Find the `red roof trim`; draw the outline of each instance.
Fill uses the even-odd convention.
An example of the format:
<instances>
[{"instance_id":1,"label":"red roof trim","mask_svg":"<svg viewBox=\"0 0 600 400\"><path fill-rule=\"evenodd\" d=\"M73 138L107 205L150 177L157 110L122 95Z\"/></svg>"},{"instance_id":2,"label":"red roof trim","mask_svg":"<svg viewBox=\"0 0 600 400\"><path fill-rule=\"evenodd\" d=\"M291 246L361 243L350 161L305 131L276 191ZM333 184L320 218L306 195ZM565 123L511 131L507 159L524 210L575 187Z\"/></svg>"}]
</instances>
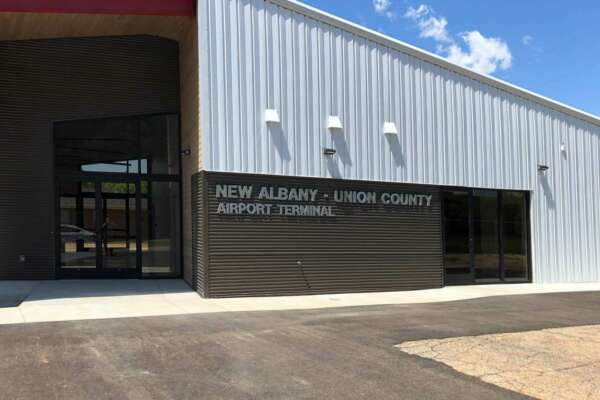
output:
<instances>
[{"instance_id":1,"label":"red roof trim","mask_svg":"<svg viewBox=\"0 0 600 400\"><path fill-rule=\"evenodd\" d=\"M94 14L135 15L191 16L195 14L195 0L0 0L0 12L25 12L48 13L71 13Z\"/></svg>"}]
</instances>

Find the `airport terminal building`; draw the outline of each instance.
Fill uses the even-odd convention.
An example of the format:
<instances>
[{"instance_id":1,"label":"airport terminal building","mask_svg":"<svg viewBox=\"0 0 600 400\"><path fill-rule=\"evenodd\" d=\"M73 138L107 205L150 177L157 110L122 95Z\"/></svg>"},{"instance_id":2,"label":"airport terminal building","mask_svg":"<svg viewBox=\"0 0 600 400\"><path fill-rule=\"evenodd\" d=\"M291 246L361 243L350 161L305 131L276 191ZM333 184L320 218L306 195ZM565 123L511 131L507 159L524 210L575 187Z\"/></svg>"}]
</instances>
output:
<instances>
[{"instance_id":1,"label":"airport terminal building","mask_svg":"<svg viewBox=\"0 0 600 400\"><path fill-rule=\"evenodd\" d=\"M432 54L291 0L255 0L87 1L15 0L0 4L0 280L114 278L182 278L204 297L221 297L405 290L460 284L539 282L599 282L600 274L600 118L448 62Z\"/></svg>"}]
</instances>

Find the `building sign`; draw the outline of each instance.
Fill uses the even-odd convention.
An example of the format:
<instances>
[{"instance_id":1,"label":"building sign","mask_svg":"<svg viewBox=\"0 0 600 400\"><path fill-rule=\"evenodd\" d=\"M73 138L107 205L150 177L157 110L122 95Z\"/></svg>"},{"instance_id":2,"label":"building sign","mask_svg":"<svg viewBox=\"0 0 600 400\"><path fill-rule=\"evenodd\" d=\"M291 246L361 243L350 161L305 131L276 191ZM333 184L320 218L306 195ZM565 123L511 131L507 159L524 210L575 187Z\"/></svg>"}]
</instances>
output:
<instances>
[{"instance_id":1,"label":"building sign","mask_svg":"<svg viewBox=\"0 0 600 400\"><path fill-rule=\"evenodd\" d=\"M216 213L222 215L288 216L301 217L335 217L334 206L346 204L367 205L378 205L401 207L417 207L424 208L431 207L433 195L429 194L398 192L388 192L349 190L341 190L337 189L324 191L316 188L273 186L261 186L226 184L216 184L215 193L218 204Z\"/></svg>"}]
</instances>

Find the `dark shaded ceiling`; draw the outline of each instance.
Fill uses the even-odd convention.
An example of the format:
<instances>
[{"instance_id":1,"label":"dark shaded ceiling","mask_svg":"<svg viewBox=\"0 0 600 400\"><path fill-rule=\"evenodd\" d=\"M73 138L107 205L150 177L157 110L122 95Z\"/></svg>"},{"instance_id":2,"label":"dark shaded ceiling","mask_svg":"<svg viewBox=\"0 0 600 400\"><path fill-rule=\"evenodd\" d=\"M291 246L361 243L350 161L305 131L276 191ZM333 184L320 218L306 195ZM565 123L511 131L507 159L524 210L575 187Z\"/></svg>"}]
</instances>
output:
<instances>
[{"instance_id":1,"label":"dark shaded ceiling","mask_svg":"<svg viewBox=\"0 0 600 400\"><path fill-rule=\"evenodd\" d=\"M66 13L99 14L138 15L190 16L193 16L195 11L195 0L0 0L0 12L24 12L47 13Z\"/></svg>"}]
</instances>

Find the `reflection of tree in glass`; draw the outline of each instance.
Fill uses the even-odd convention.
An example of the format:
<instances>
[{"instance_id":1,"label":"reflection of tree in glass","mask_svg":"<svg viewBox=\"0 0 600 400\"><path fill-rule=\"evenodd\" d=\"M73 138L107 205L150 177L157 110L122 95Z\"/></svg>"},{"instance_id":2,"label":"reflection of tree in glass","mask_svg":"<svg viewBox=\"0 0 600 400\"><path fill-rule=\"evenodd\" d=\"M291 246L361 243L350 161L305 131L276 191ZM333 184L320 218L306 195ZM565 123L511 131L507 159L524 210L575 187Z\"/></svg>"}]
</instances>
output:
<instances>
[{"instance_id":1,"label":"reflection of tree in glass","mask_svg":"<svg viewBox=\"0 0 600 400\"><path fill-rule=\"evenodd\" d=\"M136 187L135 183L111 182L102 182L102 191L105 193L131 194L136 194ZM140 181L140 187L141 193L148 194L148 181Z\"/></svg>"},{"instance_id":2,"label":"reflection of tree in glass","mask_svg":"<svg viewBox=\"0 0 600 400\"><path fill-rule=\"evenodd\" d=\"M102 191L105 193L111 193L128 194L136 192L135 183L113 182L103 182L102 187Z\"/></svg>"},{"instance_id":3,"label":"reflection of tree in glass","mask_svg":"<svg viewBox=\"0 0 600 400\"><path fill-rule=\"evenodd\" d=\"M81 191L84 192L94 192L95 190L95 183L93 182L82 182L81 185Z\"/></svg>"}]
</instances>

